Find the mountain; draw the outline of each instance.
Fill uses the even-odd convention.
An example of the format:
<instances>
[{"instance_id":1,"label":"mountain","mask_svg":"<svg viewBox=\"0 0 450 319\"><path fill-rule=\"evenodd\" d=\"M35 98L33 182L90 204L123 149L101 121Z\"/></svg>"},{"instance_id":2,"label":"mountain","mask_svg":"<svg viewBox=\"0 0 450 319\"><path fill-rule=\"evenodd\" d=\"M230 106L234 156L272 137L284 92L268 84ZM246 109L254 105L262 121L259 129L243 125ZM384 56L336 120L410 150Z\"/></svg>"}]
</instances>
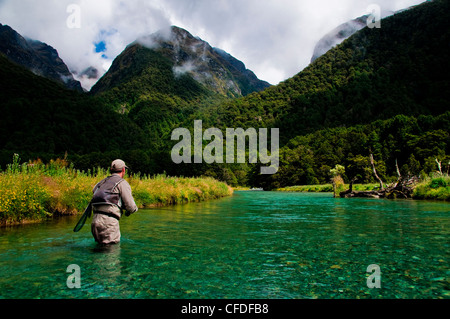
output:
<instances>
[{"instance_id":1,"label":"mountain","mask_svg":"<svg viewBox=\"0 0 450 319\"><path fill-rule=\"evenodd\" d=\"M0 163L2 168L10 162L13 154L18 152L23 160L40 158L45 161L59 157L63 157L66 151L80 169L90 169L98 165L107 168L109 158L124 156L135 162L132 158L134 150L151 149L146 140L146 136L139 127L129 119L115 112L107 105L97 98L90 97L83 93L68 89L51 80L34 74L26 68L11 61L2 53L0 53L0 111L2 115L2 123L0 127ZM137 156L146 166L145 156ZM121 130L113 129L113 135L111 129L112 125L119 126Z\"/></svg>"},{"instance_id":2,"label":"mountain","mask_svg":"<svg viewBox=\"0 0 450 319\"><path fill-rule=\"evenodd\" d=\"M267 82L259 80L252 71L246 69L244 64L225 52L216 48L211 47L207 42L193 36L186 30L173 26L167 30L162 30L151 35L139 38L128 46L113 62L107 73L94 85L89 94L103 99L116 111L127 115L145 131L155 144L167 142L173 129L199 109L208 108L221 102L262 90L270 86Z\"/></svg>"},{"instance_id":3,"label":"mountain","mask_svg":"<svg viewBox=\"0 0 450 319\"><path fill-rule=\"evenodd\" d=\"M313 56L310 63L312 63L318 58L324 54L332 48L341 43L346 39L358 31L367 26L368 14L360 17L342 24L328 33L323 37L319 41L316 45L314 49Z\"/></svg>"},{"instance_id":4,"label":"mountain","mask_svg":"<svg viewBox=\"0 0 450 319\"><path fill-rule=\"evenodd\" d=\"M271 87L261 92L226 102L203 113L196 113L186 124L203 115L203 126L224 128L229 127L275 127L280 129L280 168L276 175L260 176L258 167L253 167L246 173L250 186L259 186L268 189L290 185L328 183L330 170L337 164L343 165L354 176L359 174L358 183L371 182L369 150L373 152L384 180L396 181L396 162L400 167L403 175L420 174L424 176L435 169L435 158L447 163L450 159L450 134L449 130L450 80L448 76L450 69L450 27L448 23L450 16L450 2L445 0L433 0L381 20L381 29L363 28L317 59L300 73L276 86Z\"/></svg>"},{"instance_id":5,"label":"mountain","mask_svg":"<svg viewBox=\"0 0 450 319\"><path fill-rule=\"evenodd\" d=\"M245 96L251 93L261 91L271 86L268 82L260 80L257 77L251 70L246 69L245 64L228 53L218 48L213 48L213 51L219 55L223 60L222 62L226 69L230 71L234 78L237 82L242 95Z\"/></svg>"},{"instance_id":6,"label":"mountain","mask_svg":"<svg viewBox=\"0 0 450 319\"><path fill-rule=\"evenodd\" d=\"M381 28L363 28L340 44L317 59L300 73L276 86L268 88L261 92L223 103L209 112L208 123L214 125L240 127L280 127L280 138L285 143L295 136L307 134L325 128L365 124L380 119L388 119L400 114L412 116L425 115L438 115L447 111L450 100L450 80L447 75L450 71L450 27L447 22L450 17L450 5L449 1L435 0L383 19Z\"/></svg>"},{"instance_id":7,"label":"mountain","mask_svg":"<svg viewBox=\"0 0 450 319\"><path fill-rule=\"evenodd\" d=\"M186 75L195 80L199 84L191 83L192 89L197 92L205 90L229 97L237 97L244 96L256 91L260 91L270 86L269 83L259 80L252 71L246 69L244 64L227 53L219 49L211 47L208 43L194 36L184 29L173 26L168 30L163 30L138 39L127 47L125 51L115 59L110 69L90 91L95 94L107 91L131 81L144 81L148 91L154 90L177 95L183 94L176 90L177 82ZM166 81L172 82L167 89L158 87L160 80L148 75L149 71L157 73L162 73ZM184 81L191 82L185 78Z\"/></svg>"},{"instance_id":8,"label":"mountain","mask_svg":"<svg viewBox=\"0 0 450 319\"><path fill-rule=\"evenodd\" d=\"M55 81L62 84L66 87L81 92L82 88L80 83L74 79L67 66L59 56L57 51L50 46L37 40L27 39L23 37L9 26L0 24L0 51L12 61L27 68L35 74Z\"/></svg>"}]
</instances>

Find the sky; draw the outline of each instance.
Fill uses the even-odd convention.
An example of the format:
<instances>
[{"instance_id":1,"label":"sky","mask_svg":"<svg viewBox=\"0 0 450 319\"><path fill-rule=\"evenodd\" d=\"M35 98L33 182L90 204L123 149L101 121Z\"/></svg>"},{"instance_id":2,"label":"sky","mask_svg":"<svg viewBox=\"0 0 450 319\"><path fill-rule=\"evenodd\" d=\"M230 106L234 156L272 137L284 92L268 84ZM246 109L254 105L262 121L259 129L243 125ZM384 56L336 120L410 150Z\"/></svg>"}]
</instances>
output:
<instances>
[{"instance_id":1,"label":"sky","mask_svg":"<svg viewBox=\"0 0 450 319\"><path fill-rule=\"evenodd\" d=\"M148 35L173 25L183 28L213 46L224 50L241 61L261 79L275 85L295 75L309 64L316 44L326 34L341 24L368 13L370 5L375 4L381 9L383 17L388 14L426 1L422 0L211 0L9 0L0 0L0 23L11 27L23 36L44 42L54 47L84 88L89 90L98 79L80 75L89 67L97 68L99 76L103 75L109 68L113 61L128 45L140 37Z\"/></svg>"}]
</instances>

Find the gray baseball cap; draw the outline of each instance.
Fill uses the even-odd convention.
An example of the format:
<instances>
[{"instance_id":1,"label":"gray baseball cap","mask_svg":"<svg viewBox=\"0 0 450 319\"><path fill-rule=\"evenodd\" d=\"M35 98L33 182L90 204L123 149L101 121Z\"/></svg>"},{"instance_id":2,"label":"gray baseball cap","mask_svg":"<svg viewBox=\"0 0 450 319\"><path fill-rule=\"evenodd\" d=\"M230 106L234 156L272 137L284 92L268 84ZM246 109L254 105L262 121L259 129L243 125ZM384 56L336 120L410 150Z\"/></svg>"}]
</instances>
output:
<instances>
[{"instance_id":1,"label":"gray baseball cap","mask_svg":"<svg viewBox=\"0 0 450 319\"><path fill-rule=\"evenodd\" d=\"M114 172L120 172L124 168L128 169L128 168L123 160L117 159L113 161L111 165L111 171Z\"/></svg>"}]
</instances>

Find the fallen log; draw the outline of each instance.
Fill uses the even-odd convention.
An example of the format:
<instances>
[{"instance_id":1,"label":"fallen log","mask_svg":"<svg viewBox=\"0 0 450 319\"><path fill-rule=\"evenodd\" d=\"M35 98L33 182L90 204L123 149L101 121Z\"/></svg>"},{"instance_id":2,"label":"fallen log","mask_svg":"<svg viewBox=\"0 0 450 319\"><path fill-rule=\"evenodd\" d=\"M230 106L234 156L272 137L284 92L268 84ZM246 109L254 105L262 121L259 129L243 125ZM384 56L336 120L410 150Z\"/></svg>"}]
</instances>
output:
<instances>
[{"instance_id":1,"label":"fallen log","mask_svg":"<svg viewBox=\"0 0 450 319\"><path fill-rule=\"evenodd\" d=\"M390 198L388 199L404 198L406 199L411 197L413 193L414 189L418 182L418 177L412 176L403 177L400 172L397 161L396 159L396 169L398 177L397 181L391 184L385 188L381 179L378 175L375 166L374 158L371 152L369 158L373 173L375 177L378 181L380 186L378 190L364 191L353 191L353 183L356 179L355 177L350 183L349 189L340 193L340 197L343 198L361 197L364 198Z\"/></svg>"},{"instance_id":2,"label":"fallen log","mask_svg":"<svg viewBox=\"0 0 450 319\"><path fill-rule=\"evenodd\" d=\"M418 181L417 177L414 176L405 178L401 177L398 181L387 187L380 190L362 191L353 191L352 188L349 189L340 193L340 198L351 198L355 197L368 198L386 198L391 199L402 198L406 199L411 198L415 187Z\"/></svg>"},{"instance_id":3,"label":"fallen log","mask_svg":"<svg viewBox=\"0 0 450 319\"><path fill-rule=\"evenodd\" d=\"M340 193L340 197L343 198L361 197L366 198L381 198L385 197L385 192L383 191L356 191L348 190Z\"/></svg>"}]
</instances>

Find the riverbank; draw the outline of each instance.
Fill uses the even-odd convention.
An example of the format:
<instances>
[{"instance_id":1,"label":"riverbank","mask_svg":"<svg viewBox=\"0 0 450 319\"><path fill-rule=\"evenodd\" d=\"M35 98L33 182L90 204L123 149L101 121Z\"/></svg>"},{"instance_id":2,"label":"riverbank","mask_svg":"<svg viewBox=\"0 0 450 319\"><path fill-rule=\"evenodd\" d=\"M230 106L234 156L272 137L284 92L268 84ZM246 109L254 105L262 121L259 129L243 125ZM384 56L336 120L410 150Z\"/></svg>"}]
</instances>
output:
<instances>
[{"instance_id":1,"label":"riverbank","mask_svg":"<svg viewBox=\"0 0 450 319\"><path fill-rule=\"evenodd\" d=\"M277 189L274 191L293 192L326 192L333 193L333 185L331 184L325 184L321 185L305 185L291 186ZM376 184L354 184L352 189L359 191L367 191L376 189L380 185ZM348 189L349 185L344 185L343 189Z\"/></svg>"},{"instance_id":2,"label":"riverbank","mask_svg":"<svg viewBox=\"0 0 450 319\"><path fill-rule=\"evenodd\" d=\"M450 201L450 176L439 176L437 177L429 177L417 184L412 195L412 199ZM325 184L323 185L307 185L293 186L276 189L275 191L290 192L333 192L333 186L330 184ZM379 184L353 184L353 191L371 191L379 189ZM344 189L348 189L349 185L345 185Z\"/></svg>"},{"instance_id":3,"label":"riverbank","mask_svg":"<svg viewBox=\"0 0 450 319\"><path fill-rule=\"evenodd\" d=\"M19 164L18 158L14 158L13 164L8 165L7 169L0 173L0 226L6 226L27 223L39 222L54 216L69 215L75 215L83 212L91 199L93 187L102 179L109 175L108 171L100 168L93 171L83 172L76 170L63 160L55 160L45 165L39 162ZM139 208L146 208L193 202L204 201L232 195L233 191L228 185L211 178L192 178L170 177L164 175L150 176L131 175L125 177L132 189L135 201Z\"/></svg>"}]
</instances>

